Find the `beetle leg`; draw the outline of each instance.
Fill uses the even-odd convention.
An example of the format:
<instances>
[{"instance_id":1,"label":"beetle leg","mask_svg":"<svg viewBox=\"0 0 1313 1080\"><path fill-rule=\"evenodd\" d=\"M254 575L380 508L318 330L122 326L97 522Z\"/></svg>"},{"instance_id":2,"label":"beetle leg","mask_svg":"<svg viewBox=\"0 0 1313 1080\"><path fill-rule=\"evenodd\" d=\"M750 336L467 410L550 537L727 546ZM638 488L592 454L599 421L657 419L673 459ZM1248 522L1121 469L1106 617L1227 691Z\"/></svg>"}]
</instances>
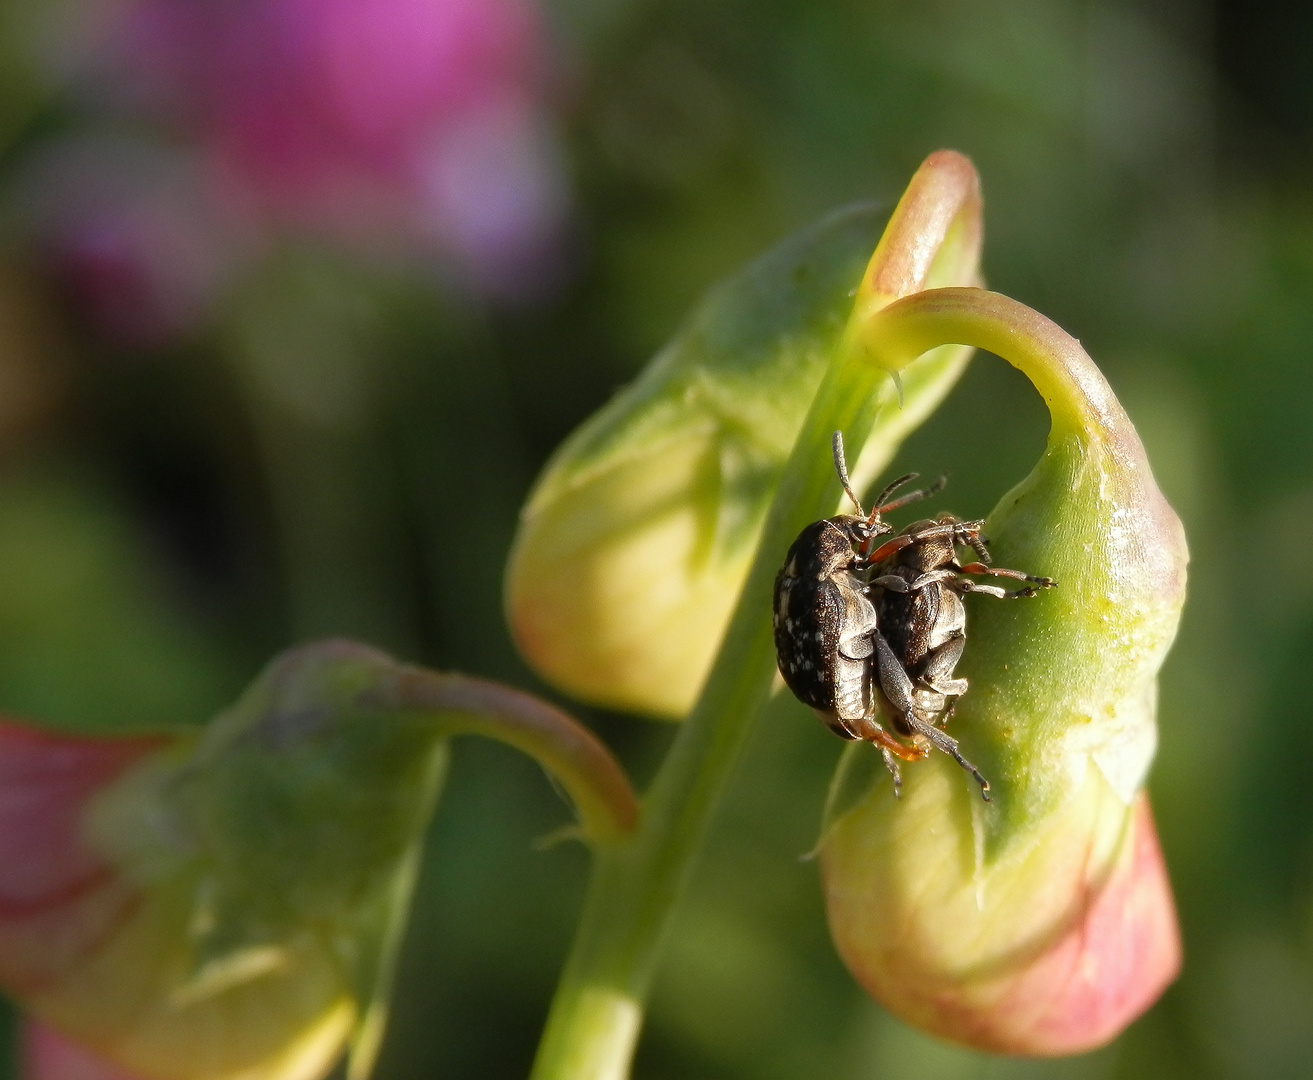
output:
<instances>
[{"instance_id":1,"label":"beetle leg","mask_svg":"<svg viewBox=\"0 0 1313 1080\"><path fill-rule=\"evenodd\" d=\"M878 632L873 636L876 649L876 668L880 687L891 706L902 716L912 713L915 709L913 694L914 684L883 636Z\"/></svg>"},{"instance_id":2,"label":"beetle leg","mask_svg":"<svg viewBox=\"0 0 1313 1080\"><path fill-rule=\"evenodd\" d=\"M897 760L889 749L882 747L881 751L885 765L892 777L894 798L901 799L901 771Z\"/></svg>"},{"instance_id":3,"label":"beetle leg","mask_svg":"<svg viewBox=\"0 0 1313 1080\"><path fill-rule=\"evenodd\" d=\"M927 739L937 748L950 756L966 771L970 773L979 784L982 798L986 802L990 801L990 785L977 767L966 759L961 753L958 742L939 728L919 718L913 713L909 713L906 718L913 730Z\"/></svg>"},{"instance_id":4,"label":"beetle leg","mask_svg":"<svg viewBox=\"0 0 1313 1080\"><path fill-rule=\"evenodd\" d=\"M957 575L957 571L949 568L928 571L912 581L908 587L908 592L914 592L936 582L953 580Z\"/></svg>"},{"instance_id":5,"label":"beetle leg","mask_svg":"<svg viewBox=\"0 0 1313 1080\"><path fill-rule=\"evenodd\" d=\"M1023 572L1005 568L988 566L981 563L969 563L959 568L963 573L999 577L1003 577L1030 582L1041 588L1047 588L1056 587L1056 582L1052 579L1045 577L1029 575Z\"/></svg>"},{"instance_id":6,"label":"beetle leg","mask_svg":"<svg viewBox=\"0 0 1313 1080\"><path fill-rule=\"evenodd\" d=\"M951 757L978 781L984 801L990 801L990 785L977 768L962 756L957 742L940 729L922 719L917 715L912 696L913 683L881 634L875 634L876 651L881 687L891 704L902 712L904 721L911 730Z\"/></svg>"},{"instance_id":7,"label":"beetle leg","mask_svg":"<svg viewBox=\"0 0 1313 1080\"><path fill-rule=\"evenodd\" d=\"M1009 591L997 586L986 585L964 578L958 578L950 584L950 588L961 593L976 593L988 595L1000 599L1012 599L1027 598L1037 595L1043 586L1028 586L1019 590Z\"/></svg>"},{"instance_id":8,"label":"beetle leg","mask_svg":"<svg viewBox=\"0 0 1313 1080\"><path fill-rule=\"evenodd\" d=\"M853 733L853 737L865 740L880 748L883 754L891 754L900 759L911 762L924 760L928 755L928 749L909 746L899 741L892 735L871 715L859 720L846 720L847 729Z\"/></svg>"},{"instance_id":9,"label":"beetle leg","mask_svg":"<svg viewBox=\"0 0 1313 1080\"><path fill-rule=\"evenodd\" d=\"M966 639L960 631L929 653L924 664L920 678L921 682L938 693L951 697L959 697L967 692L968 686L967 679L952 679L953 671L964 650Z\"/></svg>"},{"instance_id":10,"label":"beetle leg","mask_svg":"<svg viewBox=\"0 0 1313 1080\"><path fill-rule=\"evenodd\" d=\"M905 724L908 734L917 730L913 725L906 723L908 717L916 715L918 710L915 694L916 686L882 635L877 632L875 636L876 652L876 668L880 689L892 711L896 713L895 719ZM918 758L928 757L928 748L921 748ZM901 754L905 760L915 760Z\"/></svg>"},{"instance_id":11,"label":"beetle leg","mask_svg":"<svg viewBox=\"0 0 1313 1080\"><path fill-rule=\"evenodd\" d=\"M907 547L922 541L955 534L956 523L943 523L927 527L915 533L899 533L862 557L866 565L875 565L885 561L893 555Z\"/></svg>"},{"instance_id":12,"label":"beetle leg","mask_svg":"<svg viewBox=\"0 0 1313 1080\"><path fill-rule=\"evenodd\" d=\"M952 584L952 588L961 593L974 593L988 595L1000 599L1029 597L1035 595L1037 590L1030 587L1010 593L1001 587L981 584L976 582L964 579L960 579Z\"/></svg>"},{"instance_id":13,"label":"beetle leg","mask_svg":"<svg viewBox=\"0 0 1313 1080\"><path fill-rule=\"evenodd\" d=\"M896 740L881 727L876 737L867 740L879 746L883 753L890 754L905 761L912 762L922 761L929 756L928 749L907 745Z\"/></svg>"},{"instance_id":14,"label":"beetle leg","mask_svg":"<svg viewBox=\"0 0 1313 1080\"><path fill-rule=\"evenodd\" d=\"M875 565L884 561L915 542L915 538L907 534L898 534L862 557L863 562L868 566Z\"/></svg>"},{"instance_id":15,"label":"beetle leg","mask_svg":"<svg viewBox=\"0 0 1313 1080\"><path fill-rule=\"evenodd\" d=\"M898 575L883 575L868 582L869 586L876 586L902 594L908 594L919 590L931 584L942 581L950 581L957 576L958 571L951 569L939 569L924 573L910 583Z\"/></svg>"}]
</instances>

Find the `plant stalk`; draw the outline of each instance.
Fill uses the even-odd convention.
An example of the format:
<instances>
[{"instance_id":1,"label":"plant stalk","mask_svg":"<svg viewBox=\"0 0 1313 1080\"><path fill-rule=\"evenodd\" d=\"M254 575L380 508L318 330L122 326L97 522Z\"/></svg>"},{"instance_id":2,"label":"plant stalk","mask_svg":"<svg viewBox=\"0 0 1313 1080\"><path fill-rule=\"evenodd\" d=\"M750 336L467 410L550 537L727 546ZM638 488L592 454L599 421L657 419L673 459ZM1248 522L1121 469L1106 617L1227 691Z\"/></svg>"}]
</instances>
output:
<instances>
[{"instance_id":1,"label":"plant stalk","mask_svg":"<svg viewBox=\"0 0 1313 1080\"><path fill-rule=\"evenodd\" d=\"M850 446L861 448L883 413L897 408L895 395L876 393L888 373L862 360L860 349L843 348L824 379L785 469L763 531L757 554L708 681L645 798L640 828L632 840L597 851L580 928L555 998L531 1076L533 1080L624 1080L639 1035L643 1005L675 904L689 878L719 800L754 722L769 697L776 668L771 622L773 580L791 542L807 523L834 512L838 495L830 450L832 432L842 429Z\"/></svg>"}]
</instances>

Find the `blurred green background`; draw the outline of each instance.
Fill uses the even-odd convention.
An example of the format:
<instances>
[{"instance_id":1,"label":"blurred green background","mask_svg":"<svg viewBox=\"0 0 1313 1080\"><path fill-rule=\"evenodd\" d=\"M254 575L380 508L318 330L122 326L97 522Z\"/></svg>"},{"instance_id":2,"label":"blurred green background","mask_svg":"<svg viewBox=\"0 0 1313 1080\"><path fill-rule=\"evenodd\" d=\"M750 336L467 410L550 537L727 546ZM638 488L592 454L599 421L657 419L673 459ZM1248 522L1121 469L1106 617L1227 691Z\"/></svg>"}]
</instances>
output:
<instances>
[{"instance_id":1,"label":"blurred green background","mask_svg":"<svg viewBox=\"0 0 1313 1080\"><path fill-rule=\"evenodd\" d=\"M1060 322L1095 356L1141 431L1160 482L1186 524L1192 551L1190 603L1161 684L1161 746L1150 784L1183 922L1187 963L1178 984L1113 1046L1080 1059L1025 1063L955 1050L908 1030L864 997L832 954L810 851L839 745L792 699L779 698L757 730L675 926L635 1069L640 1080L1313 1077L1313 713L1306 686L1313 649L1313 573L1304 564L1313 518L1313 8L1292 2L1149 0L556 0L532 27L535 73L515 92L533 100L537 247L506 274L470 272L471 251L388 217L384 246L321 211L309 224L280 208L213 231L141 254L132 215L109 245L85 223L160 187L152 155L190 155L178 175L203 165L215 108L171 112L117 71L99 35L113 6L8 0L0 11L0 710L72 727L201 722L228 702L276 650L313 636L352 635L423 663L490 676L551 695L516 658L501 617L500 575L520 503L553 446L641 368L707 286L786 234L846 201L895 198L925 154L944 145L970 154L984 179L987 281ZM379 1078L525 1075L582 896L588 860L581 847L535 847L567 813L535 765L498 746L462 743L432 831ZM1042 449L1047 417L1020 374L981 355L944 408L907 443L894 467L953 474L946 504L962 516L984 515ZM644 783L672 736L665 726L579 709ZM88 177L114 189L86 195Z\"/></svg>"}]
</instances>

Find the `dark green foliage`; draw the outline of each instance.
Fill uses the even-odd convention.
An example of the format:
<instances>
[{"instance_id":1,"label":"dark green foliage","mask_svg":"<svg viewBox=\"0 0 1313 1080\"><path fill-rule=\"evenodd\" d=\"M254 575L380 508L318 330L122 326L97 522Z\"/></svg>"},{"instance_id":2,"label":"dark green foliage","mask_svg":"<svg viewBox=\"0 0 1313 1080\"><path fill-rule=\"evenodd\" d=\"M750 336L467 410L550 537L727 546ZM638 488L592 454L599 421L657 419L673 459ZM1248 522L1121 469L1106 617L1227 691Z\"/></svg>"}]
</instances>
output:
<instances>
[{"instance_id":1,"label":"dark green foliage","mask_svg":"<svg viewBox=\"0 0 1313 1080\"><path fill-rule=\"evenodd\" d=\"M1313 201L1289 144L1260 155L1226 82L1255 63L1213 63L1208 6L1113 0L638 0L609 4L561 1L554 12L579 68L565 123L577 197L577 254L563 289L536 306L484 311L436 288L309 253L302 266L265 269L300 282L267 292L282 352L310 358L281 372L304 396L276 396L250 370L269 324L236 323L182 347L126 356L79 329L11 234L22 205L3 191L2 295L22 295L25 324L0 323L0 389L53 378L52 404L15 419L0 409L0 710L67 726L134 727L205 720L282 646L314 636L361 636L408 659L533 686L501 623L500 576L520 503L547 454L643 366L709 284L836 205L895 196L926 152L948 145L972 155L984 180L988 284L1046 313L1083 341L1125 404L1192 542L1191 591L1180 638L1162 673L1159 751L1150 786L1183 921L1188 965L1179 984L1111 1050L1052 1064L993 1060L934 1044L886 1017L855 988L827 941L811 850L839 746L793 701L780 697L755 735L675 929L635 1070L638 1080L811 1080L817 1078L1130 1080L1305 1077L1313 1059L1313 802L1308 798L1313 707L1304 683L1313 644L1313 579L1303 558L1313 527ZM469 744L457 748L418 891L378 1077L522 1078L579 908L587 860L576 847L533 848L568 816L534 765L501 747ZM943 504L965 518L982 516L1032 465L1046 434L1043 408L1011 367L980 356L942 409L906 442L890 471L952 472ZM9 51L10 0L0 22L0 95L1 181L61 107ZM1288 95L1267 131L1306 131L1313 76L1301 62L1272 64L1262 94L1241 83L1246 109ZM599 715L595 722L641 783L672 734L667 727ZM1252 24L1276 46L1292 47L1270 13Z\"/></svg>"}]
</instances>

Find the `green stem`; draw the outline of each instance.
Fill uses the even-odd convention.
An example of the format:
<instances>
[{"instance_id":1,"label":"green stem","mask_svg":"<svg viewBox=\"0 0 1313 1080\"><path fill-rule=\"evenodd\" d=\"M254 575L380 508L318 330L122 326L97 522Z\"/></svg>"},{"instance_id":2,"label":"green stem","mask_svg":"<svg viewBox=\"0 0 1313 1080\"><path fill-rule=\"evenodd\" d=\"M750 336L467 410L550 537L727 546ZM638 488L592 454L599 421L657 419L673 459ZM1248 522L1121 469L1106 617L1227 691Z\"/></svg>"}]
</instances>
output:
<instances>
[{"instance_id":1,"label":"green stem","mask_svg":"<svg viewBox=\"0 0 1313 1080\"><path fill-rule=\"evenodd\" d=\"M721 793L756 718L769 695L776 667L770 618L774 577L789 545L804 525L833 511L836 500L830 441L833 430L842 429L851 446L862 446L882 411L895 409L874 392L887 373L861 360L856 350L847 350L826 375L783 474L754 562L708 682L647 796L639 830L633 840L597 853L581 926L554 1001L532 1075L533 1080L619 1080L626 1075L640 1026L642 1006L676 899L688 878Z\"/></svg>"}]
</instances>

